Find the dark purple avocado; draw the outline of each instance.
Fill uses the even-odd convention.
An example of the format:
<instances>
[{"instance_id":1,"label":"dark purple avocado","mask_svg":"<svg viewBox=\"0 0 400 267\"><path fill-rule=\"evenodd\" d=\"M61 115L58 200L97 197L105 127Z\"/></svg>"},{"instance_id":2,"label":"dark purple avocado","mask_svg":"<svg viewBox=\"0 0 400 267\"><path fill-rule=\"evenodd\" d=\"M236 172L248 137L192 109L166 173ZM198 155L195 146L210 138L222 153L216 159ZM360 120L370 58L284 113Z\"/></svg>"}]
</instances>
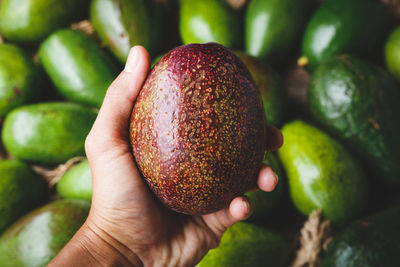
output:
<instances>
[{"instance_id":1,"label":"dark purple avocado","mask_svg":"<svg viewBox=\"0 0 400 267\"><path fill-rule=\"evenodd\" d=\"M221 45L214 43L191 44L175 48L160 59L149 75L137 99L131 116L130 135L133 154L140 170L149 187L165 206L182 213L197 215L210 213L226 207L234 197L241 195L256 185L257 176L261 166L266 144L266 126L261 97L246 67L234 54Z\"/></svg>"}]
</instances>

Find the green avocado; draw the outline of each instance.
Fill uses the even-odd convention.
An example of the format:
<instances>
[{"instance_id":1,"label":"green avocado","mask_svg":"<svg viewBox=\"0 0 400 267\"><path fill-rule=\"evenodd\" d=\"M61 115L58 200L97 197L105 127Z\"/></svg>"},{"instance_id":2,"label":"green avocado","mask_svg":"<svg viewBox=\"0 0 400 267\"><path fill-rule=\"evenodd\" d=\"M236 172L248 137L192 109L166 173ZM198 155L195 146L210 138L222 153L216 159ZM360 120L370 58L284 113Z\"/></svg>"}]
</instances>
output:
<instances>
[{"instance_id":1,"label":"green avocado","mask_svg":"<svg viewBox=\"0 0 400 267\"><path fill-rule=\"evenodd\" d=\"M310 69L314 70L318 64L334 55L345 53L355 53L363 55L369 53L380 44L382 38L384 33L386 22L385 24L386 15L383 4L377 0L335 0L333 1L326 1L314 14L307 26L302 45L302 56L307 59Z\"/></svg>"},{"instance_id":2,"label":"green avocado","mask_svg":"<svg viewBox=\"0 0 400 267\"><path fill-rule=\"evenodd\" d=\"M321 64L313 75L308 90L308 99L312 117L329 132L340 139L362 159L373 177L379 181L390 184L400 186L400 126L397 122L400 116L400 90L388 73L382 69L365 61L349 55L340 55L332 58Z\"/></svg>"},{"instance_id":3,"label":"green avocado","mask_svg":"<svg viewBox=\"0 0 400 267\"><path fill-rule=\"evenodd\" d=\"M204 0L200 1L196 0L180 0L180 33L184 44L215 42L220 44L228 48L234 49L240 48L241 32L241 27L238 15L224 0Z\"/></svg>"},{"instance_id":4,"label":"green avocado","mask_svg":"<svg viewBox=\"0 0 400 267\"><path fill-rule=\"evenodd\" d=\"M279 234L255 225L243 222L240 222L227 229L221 239L219 246L215 249L210 250L197 266L198 267L254 267L263 266L280 267L287 266L290 253L290 247L286 240Z\"/></svg>"},{"instance_id":5,"label":"green avocado","mask_svg":"<svg viewBox=\"0 0 400 267\"><path fill-rule=\"evenodd\" d=\"M3 125L2 134L2 140L5 147L8 152L15 157L33 163L46 165L63 163L72 157L84 155L84 145L85 139L91 128L97 115L96 111L78 104L62 102L56 103L46 103L34 104L17 108L10 112L6 117Z\"/></svg>"},{"instance_id":6,"label":"green avocado","mask_svg":"<svg viewBox=\"0 0 400 267\"><path fill-rule=\"evenodd\" d=\"M389 36L386 42L385 47L385 55L386 65L391 74L395 77L398 82L400 82L400 26L396 27Z\"/></svg>"},{"instance_id":7,"label":"green avocado","mask_svg":"<svg viewBox=\"0 0 400 267\"><path fill-rule=\"evenodd\" d=\"M51 203L26 215L9 228L0 238L0 261L2 266L7 267L43 267L47 265L69 241L86 220L90 206L88 202L80 200L63 200Z\"/></svg>"},{"instance_id":8,"label":"green avocado","mask_svg":"<svg viewBox=\"0 0 400 267\"><path fill-rule=\"evenodd\" d=\"M119 69L115 64L94 40L82 32L68 29L64 29L56 32L49 36L41 45L39 51L39 58L46 72L55 86L62 95L71 101L96 107L100 107L109 86L119 73Z\"/></svg>"},{"instance_id":9,"label":"green avocado","mask_svg":"<svg viewBox=\"0 0 400 267\"><path fill-rule=\"evenodd\" d=\"M278 63L286 59L297 43L304 29L308 11L308 4L306 0L252 0L249 5L247 10L245 22L245 40L246 52L269 63Z\"/></svg>"},{"instance_id":10,"label":"green avocado","mask_svg":"<svg viewBox=\"0 0 400 267\"><path fill-rule=\"evenodd\" d=\"M90 10L90 18L93 26L104 44L108 46L111 51L121 62L125 63L131 47L138 45L143 45L152 55L159 46L160 42L159 38L161 26L161 18L162 14L160 8L156 5L155 1L143 0L92 0Z\"/></svg>"},{"instance_id":11,"label":"green avocado","mask_svg":"<svg viewBox=\"0 0 400 267\"><path fill-rule=\"evenodd\" d=\"M81 162L70 169L63 175L57 184L57 192L62 198L75 199L91 200L92 196L92 180L91 171L89 163L87 159L86 159Z\"/></svg>"},{"instance_id":12,"label":"green avocado","mask_svg":"<svg viewBox=\"0 0 400 267\"><path fill-rule=\"evenodd\" d=\"M336 225L342 226L358 216L362 211L366 203L367 197L367 181L363 170L356 159L337 141L321 131L305 122L299 120L288 123L282 127L282 131L285 141L283 146L278 152L288 177L290 193L293 202L299 211L308 216L313 210L321 210L326 218Z\"/></svg>"},{"instance_id":13,"label":"green avocado","mask_svg":"<svg viewBox=\"0 0 400 267\"><path fill-rule=\"evenodd\" d=\"M266 220L270 214L278 205L281 201L284 189L284 179L285 177L281 166L276 156L271 153L267 153L264 160L264 164L268 165L274 170L277 175L279 179L274 191L270 192L265 192L260 190L253 192L249 192L245 194L251 201L253 210L252 214L248 220L252 222L258 221L262 222Z\"/></svg>"},{"instance_id":14,"label":"green avocado","mask_svg":"<svg viewBox=\"0 0 400 267\"><path fill-rule=\"evenodd\" d=\"M0 117L2 117L14 108L19 106L33 99L34 95L39 93L40 91L41 74L34 62L23 50L16 46L11 44L0 44Z\"/></svg>"},{"instance_id":15,"label":"green avocado","mask_svg":"<svg viewBox=\"0 0 400 267\"><path fill-rule=\"evenodd\" d=\"M322 267L395 267L400 266L400 259L399 255L400 249L400 206L393 206L362 220L357 221L337 235L329 245L326 253L323 259Z\"/></svg>"},{"instance_id":16,"label":"green avocado","mask_svg":"<svg viewBox=\"0 0 400 267\"><path fill-rule=\"evenodd\" d=\"M45 38L56 29L67 26L73 22L83 18L87 13L89 1L87 0L2 0L0 7L0 34L4 36L7 40L24 43L36 43Z\"/></svg>"},{"instance_id":17,"label":"green avocado","mask_svg":"<svg viewBox=\"0 0 400 267\"><path fill-rule=\"evenodd\" d=\"M264 64L256 58L249 55L243 52L235 52L236 55L241 59L248 69L256 85L260 91L264 106L264 109L268 125L273 125L279 127L282 123L284 119L286 114L287 100L286 89L282 80L278 73Z\"/></svg>"},{"instance_id":18,"label":"green avocado","mask_svg":"<svg viewBox=\"0 0 400 267\"><path fill-rule=\"evenodd\" d=\"M45 185L41 178L26 164L17 160L0 160L0 234L8 227L27 212L39 205L43 199L45 191Z\"/></svg>"}]
</instances>

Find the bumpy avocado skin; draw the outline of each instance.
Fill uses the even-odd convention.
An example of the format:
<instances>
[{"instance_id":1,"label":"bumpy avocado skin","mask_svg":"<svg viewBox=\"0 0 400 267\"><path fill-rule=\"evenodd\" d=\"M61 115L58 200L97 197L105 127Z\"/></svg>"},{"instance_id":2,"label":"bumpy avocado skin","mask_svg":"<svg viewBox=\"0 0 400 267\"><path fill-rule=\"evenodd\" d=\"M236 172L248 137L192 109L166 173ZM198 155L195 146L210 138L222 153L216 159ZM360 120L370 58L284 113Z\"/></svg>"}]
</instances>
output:
<instances>
[{"instance_id":1,"label":"bumpy avocado skin","mask_svg":"<svg viewBox=\"0 0 400 267\"><path fill-rule=\"evenodd\" d=\"M24 106L15 109L6 116L3 126L2 133L2 141L7 151L16 158L33 163L38 164L50 165L63 163L69 159L76 156L84 156L84 143L87 136L97 115L96 111L81 105L73 103L61 102L43 103Z\"/></svg>"},{"instance_id":2,"label":"bumpy avocado skin","mask_svg":"<svg viewBox=\"0 0 400 267\"><path fill-rule=\"evenodd\" d=\"M267 140L267 136L264 111L260 94L244 64L228 49L215 43L194 44L177 47L162 57L152 70L140 92L132 112L130 130L130 138L136 162L150 188L165 205L173 210L188 214L202 214L214 212L227 206L234 197L241 195L255 186L258 173L261 167Z\"/></svg>"},{"instance_id":3,"label":"bumpy avocado skin","mask_svg":"<svg viewBox=\"0 0 400 267\"><path fill-rule=\"evenodd\" d=\"M239 49L242 44L240 43L241 37L241 29L238 14L223 0L204 0L200 1L196 0L180 0L180 33L184 44L215 42L232 49Z\"/></svg>"},{"instance_id":4,"label":"bumpy avocado skin","mask_svg":"<svg viewBox=\"0 0 400 267\"><path fill-rule=\"evenodd\" d=\"M126 61L130 48L136 45L141 45L145 47L151 55L154 55L160 45L159 37L162 24L160 20L162 15L160 8L153 1L143 0L95 0L91 2L90 13L90 19L99 36L103 42L122 63Z\"/></svg>"},{"instance_id":5,"label":"bumpy avocado skin","mask_svg":"<svg viewBox=\"0 0 400 267\"><path fill-rule=\"evenodd\" d=\"M90 201L92 197L92 178L91 171L89 163L87 159L74 166L63 175L60 180L57 184L57 191L59 195L63 198L72 199L81 199Z\"/></svg>"},{"instance_id":6,"label":"bumpy avocado skin","mask_svg":"<svg viewBox=\"0 0 400 267\"><path fill-rule=\"evenodd\" d=\"M16 46L11 44L0 44L0 117L2 117L8 113L12 109L32 100L33 96L41 91L40 84L41 86L41 74L37 67L32 60L23 50Z\"/></svg>"},{"instance_id":7,"label":"bumpy avocado skin","mask_svg":"<svg viewBox=\"0 0 400 267\"><path fill-rule=\"evenodd\" d=\"M287 266L290 253L290 246L281 235L264 228L243 222L239 222L228 229L224 234L219 245L216 249L210 250L197 266L198 267L263 267L267 266L276 267L280 267Z\"/></svg>"},{"instance_id":8,"label":"bumpy avocado skin","mask_svg":"<svg viewBox=\"0 0 400 267\"><path fill-rule=\"evenodd\" d=\"M322 62L332 56L344 53L353 53L363 55L373 51L380 43L385 32L386 20L387 15L381 2L376 0L355 0L351 1L345 0L337 0L333 1L327 1L316 11L307 25L302 44L302 55L308 59L310 69L313 70Z\"/></svg>"},{"instance_id":9,"label":"bumpy avocado skin","mask_svg":"<svg viewBox=\"0 0 400 267\"><path fill-rule=\"evenodd\" d=\"M340 139L363 160L366 166L371 172L371 177L383 183L400 186L400 125L396 122L400 116L400 106L398 102L400 98L400 90L390 76L382 69L358 58L347 55L341 55L328 60L319 67L313 75L308 91L308 98L312 117L325 129Z\"/></svg>"},{"instance_id":10,"label":"bumpy avocado skin","mask_svg":"<svg viewBox=\"0 0 400 267\"><path fill-rule=\"evenodd\" d=\"M60 251L69 241L86 220L90 206L88 202L80 200L61 200L49 204L26 215L9 228L0 238L0 260L2 266L39 267L45 267Z\"/></svg>"},{"instance_id":11,"label":"bumpy avocado skin","mask_svg":"<svg viewBox=\"0 0 400 267\"><path fill-rule=\"evenodd\" d=\"M278 127L282 124L286 114L287 100L287 96L286 89L282 80L279 74L256 58L249 55L243 52L235 52L236 55L241 59L248 69L257 87L259 88L263 102L264 110L268 124Z\"/></svg>"},{"instance_id":12,"label":"bumpy avocado skin","mask_svg":"<svg viewBox=\"0 0 400 267\"><path fill-rule=\"evenodd\" d=\"M274 170L278 177L278 183L275 188L274 191L270 192L261 191L249 192L244 195L250 198L252 205L252 215L248 219L248 221L253 222L260 222L265 221L273 210L277 207L281 200L284 190L285 178L283 170L280 164L278 159L275 155L271 153L267 153L264 160L264 164L268 165Z\"/></svg>"},{"instance_id":13,"label":"bumpy avocado skin","mask_svg":"<svg viewBox=\"0 0 400 267\"><path fill-rule=\"evenodd\" d=\"M17 160L0 160L0 234L9 226L26 213L37 206L43 199L45 191L45 185L41 178L26 164Z\"/></svg>"},{"instance_id":14,"label":"bumpy avocado skin","mask_svg":"<svg viewBox=\"0 0 400 267\"><path fill-rule=\"evenodd\" d=\"M87 0L2 0L0 7L0 32L6 39L14 42L29 43L37 43L45 38L56 29L66 26L71 23L84 17L88 9L89 1Z\"/></svg>"},{"instance_id":15,"label":"bumpy avocado skin","mask_svg":"<svg viewBox=\"0 0 400 267\"><path fill-rule=\"evenodd\" d=\"M62 95L71 101L100 108L107 90L111 83L118 75L119 69L111 59L93 39L81 32L67 29L63 29L56 32L49 36L41 45L39 51L39 58L46 72L55 86Z\"/></svg>"},{"instance_id":16,"label":"bumpy avocado skin","mask_svg":"<svg viewBox=\"0 0 400 267\"><path fill-rule=\"evenodd\" d=\"M394 206L373 215L365 219L354 222L351 226L347 227L344 231L337 235L329 245L326 253L323 259L323 267L379 267L383 266L388 267L395 267L400 266L400 260L399 256L400 246L400 206Z\"/></svg>"},{"instance_id":17,"label":"bumpy avocado skin","mask_svg":"<svg viewBox=\"0 0 400 267\"><path fill-rule=\"evenodd\" d=\"M285 141L283 146L278 152L282 163L286 171L288 177L290 193L292 200L297 209L307 216L314 210L322 210L324 216L335 224L340 226L345 224L360 215L366 203L367 197L367 181L364 172L359 163L341 144L331 137L314 127L303 121L298 120L288 123L282 127L282 131Z\"/></svg>"},{"instance_id":18,"label":"bumpy avocado skin","mask_svg":"<svg viewBox=\"0 0 400 267\"><path fill-rule=\"evenodd\" d=\"M280 62L285 60L292 51L303 31L307 17L308 9L308 1L302 0L251 0L246 13L245 28L246 52L271 64Z\"/></svg>"},{"instance_id":19,"label":"bumpy avocado skin","mask_svg":"<svg viewBox=\"0 0 400 267\"><path fill-rule=\"evenodd\" d=\"M395 77L398 82L400 82L400 26L398 26L392 31L387 40L385 44L385 57L386 65L391 74Z\"/></svg>"}]
</instances>

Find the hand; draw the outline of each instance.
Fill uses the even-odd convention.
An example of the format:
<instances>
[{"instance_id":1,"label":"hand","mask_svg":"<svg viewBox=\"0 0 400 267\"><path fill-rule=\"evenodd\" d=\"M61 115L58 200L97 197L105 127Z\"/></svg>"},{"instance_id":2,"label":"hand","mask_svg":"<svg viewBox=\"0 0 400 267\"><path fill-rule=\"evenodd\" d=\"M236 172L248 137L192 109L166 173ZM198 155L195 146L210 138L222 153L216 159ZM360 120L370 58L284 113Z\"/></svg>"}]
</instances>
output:
<instances>
[{"instance_id":1,"label":"hand","mask_svg":"<svg viewBox=\"0 0 400 267\"><path fill-rule=\"evenodd\" d=\"M242 196L235 198L227 208L211 214L200 216L188 216L171 211L155 200L141 176L135 164L129 146L129 120L134 102L148 73L150 62L149 55L143 47L137 46L131 50L125 69L109 88L95 123L86 141L86 152L91 167L93 179L93 194L91 211L85 224L73 239L53 261L56 266L72 266L73 255L85 256L87 265L109 265L113 264L141 266L194 266L211 249L217 247L220 239L225 230L233 224L250 216L251 207L248 199ZM270 167L265 166L261 169L258 179L258 186L261 190L272 191L277 183L277 177ZM282 144L282 137L278 129L270 127L269 132L274 141L270 143L270 151L279 148ZM80 266L86 265L80 260Z\"/></svg>"}]
</instances>

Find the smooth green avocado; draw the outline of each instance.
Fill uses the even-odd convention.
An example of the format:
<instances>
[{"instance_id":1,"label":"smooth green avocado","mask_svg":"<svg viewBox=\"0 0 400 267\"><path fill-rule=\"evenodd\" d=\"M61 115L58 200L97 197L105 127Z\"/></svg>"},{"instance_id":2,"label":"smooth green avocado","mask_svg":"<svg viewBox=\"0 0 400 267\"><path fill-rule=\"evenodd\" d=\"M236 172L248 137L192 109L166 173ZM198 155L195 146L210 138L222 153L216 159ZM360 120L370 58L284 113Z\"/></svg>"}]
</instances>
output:
<instances>
[{"instance_id":1,"label":"smooth green avocado","mask_svg":"<svg viewBox=\"0 0 400 267\"><path fill-rule=\"evenodd\" d=\"M8 153L17 158L26 161L37 164L50 165L63 163L72 157L85 155L84 148L85 139L91 128L97 115L97 111L75 103L59 102L42 103L19 107L8 114L5 119L2 130L2 141Z\"/></svg>"},{"instance_id":2,"label":"smooth green avocado","mask_svg":"<svg viewBox=\"0 0 400 267\"><path fill-rule=\"evenodd\" d=\"M287 266L290 253L290 247L286 240L279 234L262 227L243 222L239 222L226 230L222 237L219 246L215 249L210 250L197 266L198 267L263 267L267 266L276 267L282 267Z\"/></svg>"},{"instance_id":3,"label":"smooth green avocado","mask_svg":"<svg viewBox=\"0 0 400 267\"><path fill-rule=\"evenodd\" d=\"M92 197L92 178L90 166L88 160L84 159L83 161L74 166L65 173L61 178L57 184L57 191L59 195L63 198L72 199L82 199L90 201Z\"/></svg>"},{"instance_id":4,"label":"smooth green avocado","mask_svg":"<svg viewBox=\"0 0 400 267\"><path fill-rule=\"evenodd\" d=\"M280 158L288 177L290 193L293 202L299 211L307 216L315 210L322 210L323 215L334 224L341 226L356 218L362 212L367 200L367 180L365 174L358 161L337 141L325 133L305 122L299 120L284 124L282 131L285 141L283 146L278 152Z\"/></svg>"},{"instance_id":5,"label":"smooth green avocado","mask_svg":"<svg viewBox=\"0 0 400 267\"><path fill-rule=\"evenodd\" d=\"M0 258L1 266L8 267L45 267L60 251L70 240L85 221L88 215L90 206L88 202L81 200L61 200L46 205L26 215L9 228L0 238Z\"/></svg>"},{"instance_id":6,"label":"smooth green avocado","mask_svg":"<svg viewBox=\"0 0 400 267\"><path fill-rule=\"evenodd\" d=\"M385 59L387 68L393 76L393 78L394 76L399 83L400 81L400 26L398 26L392 31L387 40L385 44Z\"/></svg>"},{"instance_id":7,"label":"smooth green avocado","mask_svg":"<svg viewBox=\"0 0 400 267\"><path fill-rule=\"evenodd\" d=\"M40 204L44 197L45 191L45 185L43 180L26 164L17 160L0 160L0 234L9 226L22 216Z\"/></svg>"}]
</instances>

